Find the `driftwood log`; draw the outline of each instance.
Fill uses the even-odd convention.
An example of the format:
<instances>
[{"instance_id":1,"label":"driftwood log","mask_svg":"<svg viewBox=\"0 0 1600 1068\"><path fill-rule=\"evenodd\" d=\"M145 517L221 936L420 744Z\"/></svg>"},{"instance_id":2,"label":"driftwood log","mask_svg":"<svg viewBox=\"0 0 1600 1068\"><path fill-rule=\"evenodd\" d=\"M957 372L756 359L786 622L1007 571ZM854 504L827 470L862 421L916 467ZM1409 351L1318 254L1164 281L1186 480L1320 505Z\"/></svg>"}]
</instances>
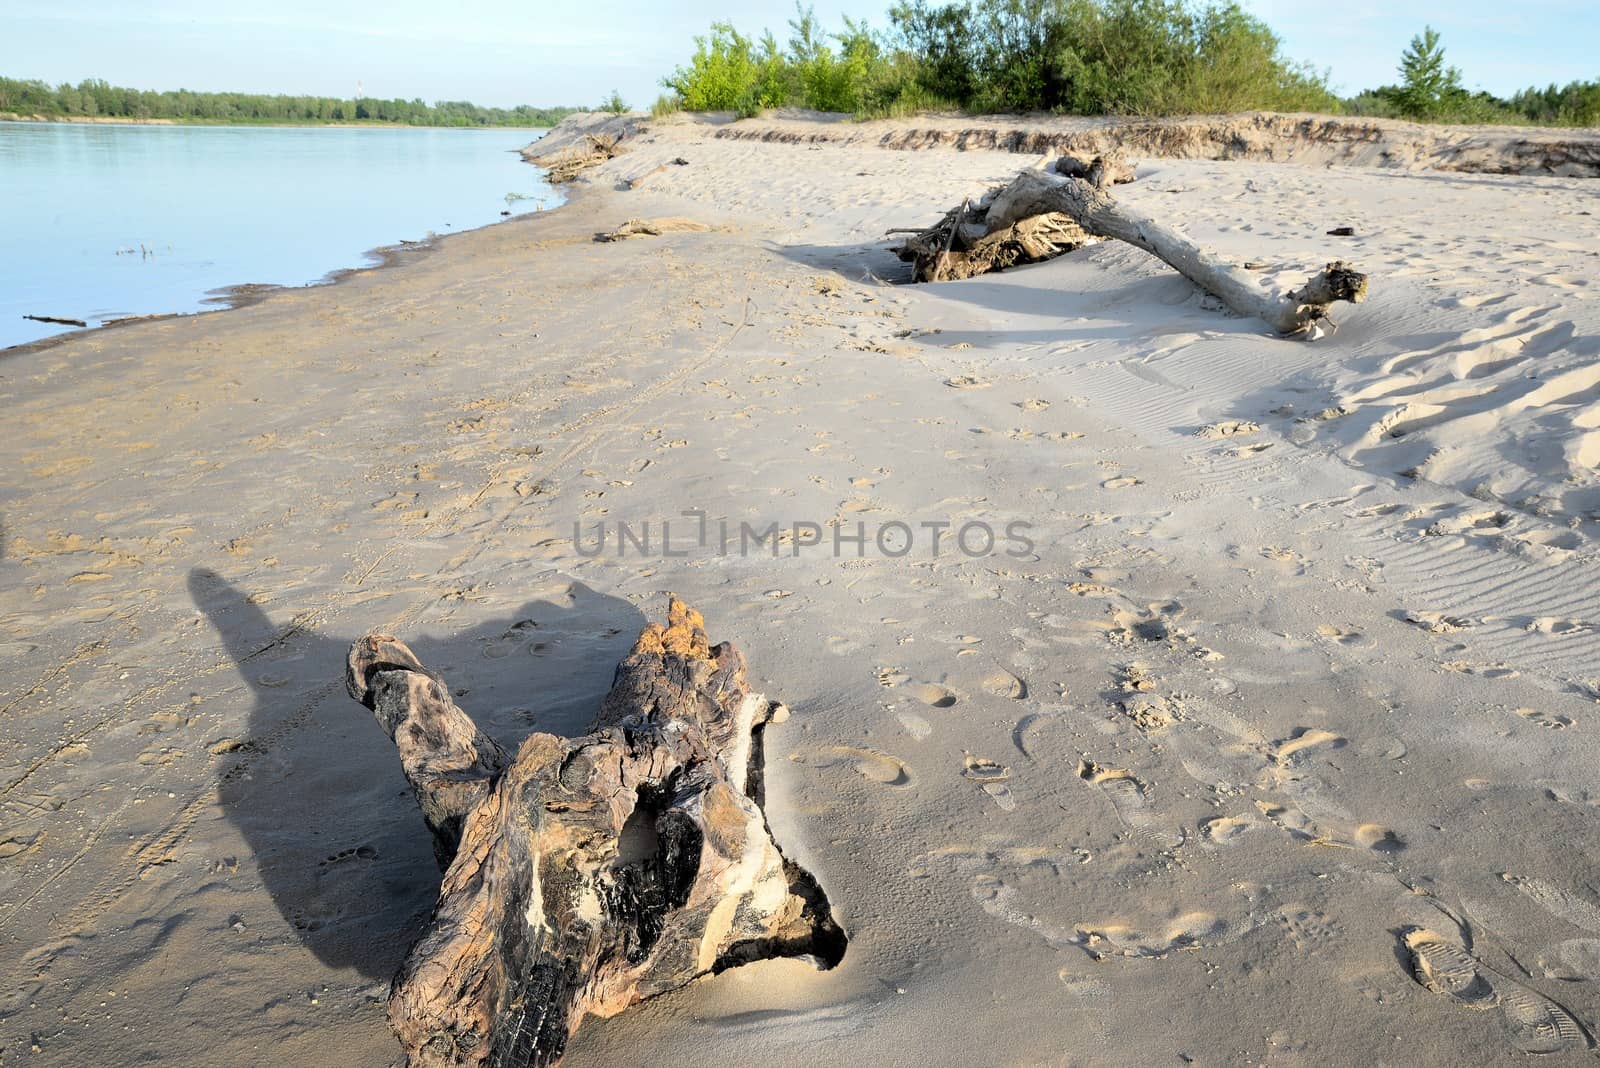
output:
<instances>
[{"instance_id":1,"label":"driftwood log","mask_svg":"<svg viewBox=\"0 0 1600 1068\"><path fill-rule=\"evenodd\" d=\"M712 226L682 217L663 217L652 219L630 219L614 230L597 232L594 236L594 240L601 243L621 241L636 238L661 236L673 233L706 232L712 230Z\"/></svg>"},{"instance_id":2,"label":"driftwood log","mask_svg":"<svg viewBox=\"0 0 1600 1068\"><path fill-rule=\"evenodd\" d=\"M934 282L972 277L1020 265L1044 261L1098 241L1068 214L1059 212L1046 212L1001 223L990 223L989 204L1001 190L993 189L975 206L968 200L946 214L940 222L925 230L897 229L889 232L910 234L896 251L902 260L913 263L915 282ZM1053 172L1083 178L1100 187L1134 181L1134 168L1119 155L1094 157L1088 160L1064 155L1049 167Z\"/></svg>"},{"instance_id":3,"label":"driftwood log","mask_svg":"<svg viewBox=\"0 0 1600 1068\"><path fill-rule=\"evenodd\" d=\"M980 201L981 222L974 223L963 210L953 224L957 247L975 248L993 237L1007 238L1037 220L1063 220L1080 231L1078 246L1099 237L1122 240L1155 255L1239 314L1262 319L1281 334L1317 337L1333 302L1363 302L1367 293L1368 277L1342 261L1332 262L1300 288L1281 295L1264 288L1259 277L1244 268L1217 258L1174 229L1116 201L1107 190L1128 169L1123 162L1098 159L1086 167L1077 161L1058 163L1054 169L1024 171L1004 187L992 191ZM945 221L904 241L899 256L916 264L919 282L957 276L938 272L939 263L925 255L929 242L942 237L953 216L948 214ZM1071 241L1061 241L1051 255L1070 250ZM996 261L985 270L1012 265ZM1080 169L1086 177L1071 176Z\"/></svg>"},{"instance_id":4,"label":"driftwood log","mask_svg":"<svg viewBox=\"0 0 1600 1068\"><path fill-rule=\"evenodd\" d=\"M639 1001L740 963L771 957L810 956L823 969L841 960L846 941L817 882L776 846L762 813L762 729L782 709L748 687L742 655L732 644L710 645L701 616L673 598L666 627L648 624L624 661L589 733L576 739L533 733L512 757L481 732L404 644L383 634L362 638L351 647L346 682L394 741L446 872L432 921L393 981L388 1016L414 1068L466 1065L518 1068L556 1064L585 1015L610 1016Z\"/></svg>"}]
</instances>

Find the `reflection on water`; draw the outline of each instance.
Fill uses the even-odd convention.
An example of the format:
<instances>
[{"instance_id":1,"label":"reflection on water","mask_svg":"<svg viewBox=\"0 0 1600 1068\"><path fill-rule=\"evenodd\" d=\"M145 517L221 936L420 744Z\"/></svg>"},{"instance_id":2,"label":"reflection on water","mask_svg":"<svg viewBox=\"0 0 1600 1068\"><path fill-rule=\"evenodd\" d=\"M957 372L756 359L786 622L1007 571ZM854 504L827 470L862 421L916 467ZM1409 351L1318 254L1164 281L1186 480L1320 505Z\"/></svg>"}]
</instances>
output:
<instances>
[{"instance_id":1,"label":"reflection on water","mask_svg":"<svg viewBox=\"0 0 1600 1068\"><path fill-rule=\"evenodd\" d=\"M26 320L27 314L84 320L92 325L120 316L199 310L209 291L250 283L296 285L317 281L331 271L364 264L367 250L483 225L560 201L538 172L515 153L543 132L531 130L149 126L0 122L0 347L22 343L68 329Z\"/></svg>"}]
</instances>

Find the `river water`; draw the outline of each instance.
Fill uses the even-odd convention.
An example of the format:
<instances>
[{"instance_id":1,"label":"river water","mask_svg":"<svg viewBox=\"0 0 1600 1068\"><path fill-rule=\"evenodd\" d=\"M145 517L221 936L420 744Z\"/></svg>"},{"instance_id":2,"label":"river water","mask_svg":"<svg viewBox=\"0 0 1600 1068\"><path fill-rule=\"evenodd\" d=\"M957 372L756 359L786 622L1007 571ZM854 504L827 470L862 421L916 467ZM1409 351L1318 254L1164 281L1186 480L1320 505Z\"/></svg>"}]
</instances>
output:
<instances>
[{"instance_id":1,"label":"river water","mask_svg":"<svg viewBox=\"0 0 1600 1068\"><path fill-rule=\"evenodd\" d=\"M2 122L0 126L0 348L70 330L27 320L28 314L82 320L93 326L123 316L199 311L216 305L218 290L245 284L300 285L317 282L333 271L370 264L369 250L489 224L511 214L551 208L561 199L516 152L545 131L503 128L475 129L112 125Z\"/></svg>"}]
</instances>

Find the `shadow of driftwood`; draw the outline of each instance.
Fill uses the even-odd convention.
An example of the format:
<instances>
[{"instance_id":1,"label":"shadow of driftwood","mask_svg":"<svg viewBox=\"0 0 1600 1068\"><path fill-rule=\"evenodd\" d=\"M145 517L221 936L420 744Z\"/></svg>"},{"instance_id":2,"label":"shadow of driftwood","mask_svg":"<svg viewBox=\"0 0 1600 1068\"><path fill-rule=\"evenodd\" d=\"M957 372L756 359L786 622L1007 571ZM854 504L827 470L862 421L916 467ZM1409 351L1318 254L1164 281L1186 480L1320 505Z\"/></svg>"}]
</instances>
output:
<instances>
[{"instance_id":1,"label":"shadow of driftwood","mask_svg":"<svg viewBox=\"0 0 1600 1068\"><path fill-rule=\"evenodd\" d=\"M799 243L785 244L772 243L767 246L770 251L784 258L808 267L837 274L853 282L871 284L875 282L894 285L909 284L913 277L912 265L899 260L890 247L894 243L884 238L875 241L834 245L823 245Z\"/></svg>"},{"instance_id":2,"label":"shadow of driftwood","mask_svg":"<svg viewBox=\"0 0 1600 1068\"><path fill-rule=\"evenodd\" d=\"M440 880L427 830L399 768L394 749L366 709L345 695L342 672L352 636L326 635L269 617L248 595L213 572L198 569L189 575L190 595L218 632L250 690L248 725L238 736L221 743L233 760L219 779L220 806L244 837L273 903L301 941L326 965L385 979L394 972L431 911ZM634 605L574 582L550 599L530 601L509 618L490 620L447 638L402 634L426 665L445 677L462 706L483 728L512 750L530 731L581 734L609 687L615 667L645 622ZM262 922L260 917L239 916L247 927Z\"/></svg>"}]
</instances>

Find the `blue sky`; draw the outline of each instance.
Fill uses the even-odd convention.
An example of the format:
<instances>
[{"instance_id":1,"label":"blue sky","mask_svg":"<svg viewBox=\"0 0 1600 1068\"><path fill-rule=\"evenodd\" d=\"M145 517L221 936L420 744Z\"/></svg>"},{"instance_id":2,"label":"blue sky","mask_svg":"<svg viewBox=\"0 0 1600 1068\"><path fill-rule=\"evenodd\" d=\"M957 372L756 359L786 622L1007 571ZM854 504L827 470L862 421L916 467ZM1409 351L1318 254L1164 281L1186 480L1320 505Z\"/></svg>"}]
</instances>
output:
<instances>
[{"instance_id":1,"label":"blue sky","mask_svg":"<svg viewBox=\"0 0 1600 1068\"><path fill-rule=\"evenodd\" d=\"M59 82L93 76L136 87L355 95L358 83L369 96L465 99L494 106L521 103L594 105L614 87L636 106L648 104L658 93L658 78L687 56L693 36L732 11L741 30L784 29L795 8L786 0L686 0L670 3L617 0L534 4L524 0L396 0L358 7L321 0L279 0L241 4L212 0L5 0L0 41L0 74ZM1467 86L1506 94L1527 85L1600 77L1600 3L1595 0L1533 0L1513 5L1483 0L1397 2L1350 0L1334 9L1294 0L1242 0L1285 38L1289 55L1331 70L1336 87L1349 91L1391 81L1395 64L1408 39L1428 22L1442 33L1449 60L1463 70ZM886 26L885 1L819 2L815 11L831 27L846 13Z\"/></svg>"}]
</instances>

